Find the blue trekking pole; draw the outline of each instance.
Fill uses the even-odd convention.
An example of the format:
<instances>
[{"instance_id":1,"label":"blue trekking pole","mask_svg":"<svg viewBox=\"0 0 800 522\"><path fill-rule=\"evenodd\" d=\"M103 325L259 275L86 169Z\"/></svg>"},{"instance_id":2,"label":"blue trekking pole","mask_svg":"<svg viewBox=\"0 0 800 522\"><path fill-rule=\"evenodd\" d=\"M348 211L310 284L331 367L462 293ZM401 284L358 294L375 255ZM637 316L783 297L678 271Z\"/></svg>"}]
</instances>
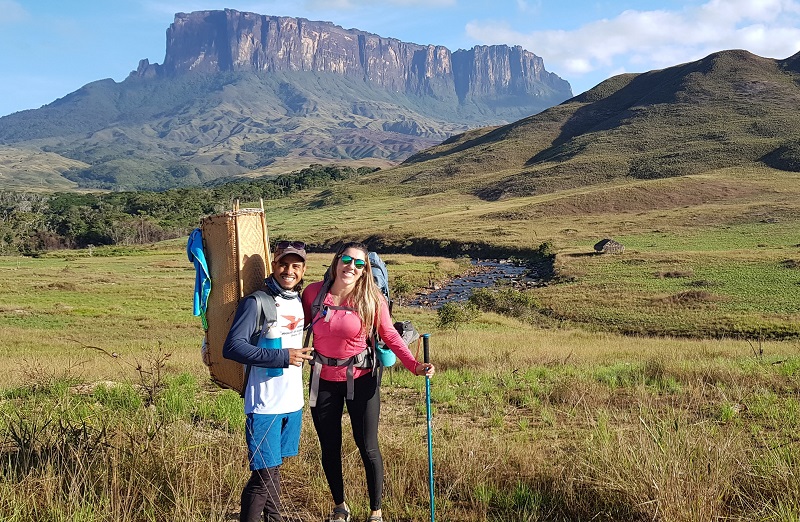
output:
<instances>
[{"instance_id":1,"label":"blue trekking pole","mask_svg":"<svg viewBox=\"0 0 800 522\"><path fill-rule=\"evenodd\" d=\"M430 377L426 375L425 379L426 383L426 405L427 427L428 458L429 478L430 514L430 521L435 522L434 484L433 465L432 431L431 410L430 387ZM430 334L426 333L422 335L423 342L424 363L430 364L429 342Z\"/></svg>"}]
</instances>

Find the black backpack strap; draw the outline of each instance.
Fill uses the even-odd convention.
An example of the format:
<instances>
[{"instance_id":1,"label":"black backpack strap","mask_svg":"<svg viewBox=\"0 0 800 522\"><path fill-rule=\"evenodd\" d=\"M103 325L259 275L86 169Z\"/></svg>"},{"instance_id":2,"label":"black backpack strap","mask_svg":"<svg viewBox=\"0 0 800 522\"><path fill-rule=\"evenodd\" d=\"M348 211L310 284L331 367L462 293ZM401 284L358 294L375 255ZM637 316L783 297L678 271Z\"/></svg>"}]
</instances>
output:
<instances>
[{"instance_id":1,"label":"black backpack strap","mask_svg":"<svg viewBox=\"0 0 800 522\"><path fill-rule=\"evenodd\" d=\"M323 309L323 303L332 283L332 281L325 277L318 293L315 297L311 307L311 316L309 324L306 328L306 334L303 345L304 348L309 346L311 336L314 322L316 322L318 313Z\"/></svg>"}]
</instances>

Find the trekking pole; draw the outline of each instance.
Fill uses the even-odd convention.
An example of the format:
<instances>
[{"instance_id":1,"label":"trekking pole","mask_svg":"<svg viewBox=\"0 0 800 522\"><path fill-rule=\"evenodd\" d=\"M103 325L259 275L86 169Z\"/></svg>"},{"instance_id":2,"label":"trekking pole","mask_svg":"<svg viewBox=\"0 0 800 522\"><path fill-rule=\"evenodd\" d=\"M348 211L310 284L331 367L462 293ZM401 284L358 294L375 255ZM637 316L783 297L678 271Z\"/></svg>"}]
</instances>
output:
<instances>
[{"instance_id":1,"label":"trekking pole","mask_svg":"<svg viewBox=\"0 0 800 522\"><path fill-rule=\"evenodd\" d=\"M430 509L430 518L431 522L435 521L434 481L433 468L432 428L431 413L430 384L430 377L426 375L425 379L426 383L426 405L427 427L428 461L429 485ZM430 334L426 333L422 335L423 341L423 345L424 363L430 364L429 342Z\"/></svg>"}]
</instances>

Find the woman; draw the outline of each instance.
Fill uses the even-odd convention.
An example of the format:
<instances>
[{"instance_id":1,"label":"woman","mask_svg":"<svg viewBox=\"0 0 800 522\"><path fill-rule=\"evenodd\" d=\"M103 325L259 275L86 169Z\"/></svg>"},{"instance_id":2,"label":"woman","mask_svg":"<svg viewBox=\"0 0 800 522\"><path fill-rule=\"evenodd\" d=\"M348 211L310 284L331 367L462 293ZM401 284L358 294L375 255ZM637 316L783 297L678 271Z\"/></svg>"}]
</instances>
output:
<instances>
[{"instance_id":1,"label":"woman","mask_svg":"<svg viewBox=\"0 0 800 522\"><path fill-rule=\"evenodd\" d=\"M314 357L309 401L314 426L320 442L322 464L335 506L328 520L350 521L350 511L345 499L341 456L343 407L346 402L354 439L365 467L371 513L368 522L382 522L381 500L383 484L383 461L378 445L377 433L380 407L379 376L375 370L374 357L366 342L376 332L407 369L417 375L433 376L435 369L433 365L417 362L393 326L387 303L372 279L367 246L354 242L345 244L337 251L323 281L309 285L302 296L306 323L311 325L314 336ZM328 291L317 299L327 286Z\"/></svg>"}]
</instances>

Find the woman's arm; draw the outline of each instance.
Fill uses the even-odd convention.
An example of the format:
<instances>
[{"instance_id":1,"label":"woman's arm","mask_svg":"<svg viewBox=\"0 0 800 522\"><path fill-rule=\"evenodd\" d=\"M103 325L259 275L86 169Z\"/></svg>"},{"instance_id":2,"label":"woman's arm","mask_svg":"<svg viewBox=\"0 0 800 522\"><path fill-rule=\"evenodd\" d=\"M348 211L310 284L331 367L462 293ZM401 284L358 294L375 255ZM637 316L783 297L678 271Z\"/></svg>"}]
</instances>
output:
<instances>
[{"instance_id":1,"label":"woman's arm","mask_svg":"<svg viewBox=\"0 0 800 522\"><path fill-rule=\"evenodd\" d=\"M434 368L432 364L418 362L393 325L385 299L381 299L379 314L380 314L380 324L378 332L383 343L395 353L405 367L410 371L416 375L433 375Z\"/></svg>"}]
</instances>

